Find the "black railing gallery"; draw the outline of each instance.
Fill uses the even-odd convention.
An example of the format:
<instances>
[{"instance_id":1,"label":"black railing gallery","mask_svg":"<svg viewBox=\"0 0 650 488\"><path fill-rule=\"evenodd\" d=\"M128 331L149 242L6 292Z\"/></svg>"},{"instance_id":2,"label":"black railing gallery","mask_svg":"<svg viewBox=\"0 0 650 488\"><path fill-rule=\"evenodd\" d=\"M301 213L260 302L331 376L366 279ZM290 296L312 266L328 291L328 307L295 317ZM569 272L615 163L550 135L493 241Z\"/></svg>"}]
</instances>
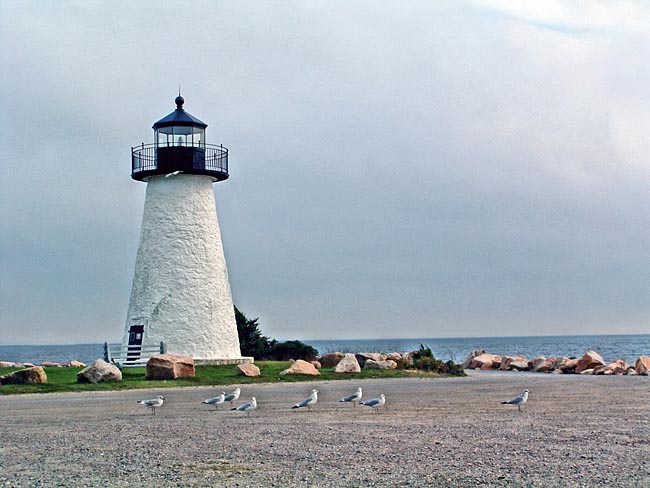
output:
<instances>
[{"instance_id":1,"label":"black railing gallery","mask_svg":"<svg viewBox=\"0 0 650 488\"><path fill-rule=\"evenodd\" d=\"M191 164L191 169L201 172L214 172L228 175L228 149L220 145L203 144L196 146L160 146L156 144L143 144L139 146L132 147L132 174L151 171L157 171L159 168L159 152L167 151L182 147L184 149L191 151L192 155Z\"/></svg>"}]
</instances>

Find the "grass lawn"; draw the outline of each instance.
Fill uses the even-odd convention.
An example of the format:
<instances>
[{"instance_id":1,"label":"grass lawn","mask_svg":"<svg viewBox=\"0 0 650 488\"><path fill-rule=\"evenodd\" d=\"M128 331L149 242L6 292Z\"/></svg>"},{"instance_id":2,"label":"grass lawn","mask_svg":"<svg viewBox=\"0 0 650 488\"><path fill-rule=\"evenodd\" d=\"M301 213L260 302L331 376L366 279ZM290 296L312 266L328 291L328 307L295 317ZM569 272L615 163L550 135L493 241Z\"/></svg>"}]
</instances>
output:
<instances>
[{"instance_id":1,"label":"grass lawn","mask_svg":"<svg viewBox=\"0 0 650 488\"><path fill-rule=\"evenodd\" d=\"M145 368L126 368L122 370L123 378L122 382L115 382L92 384L77 383L76 374L83 368L44 368L48 379L48 383L39 385L0 385L0 395L28 393L74 392L116 390L211 385L221 385L263 383L294 382L320 380L353 380L375 378L434 377L443 377L439 374L423 372L412 372L404 370L371 370L362 369L362 373L354 374L335 374L333 368L322 368L320 376L296 375L278 375L281 371L289 367L290 362L270 361L259 361L254 363L260 368L261 373L259 377L250 378L238 374L236 367L232 365L218 366L196 366L196 378L160 381L145 381ZM0 368L0 376L16 370L19 368Z\"/></svg>"}]
</instances>

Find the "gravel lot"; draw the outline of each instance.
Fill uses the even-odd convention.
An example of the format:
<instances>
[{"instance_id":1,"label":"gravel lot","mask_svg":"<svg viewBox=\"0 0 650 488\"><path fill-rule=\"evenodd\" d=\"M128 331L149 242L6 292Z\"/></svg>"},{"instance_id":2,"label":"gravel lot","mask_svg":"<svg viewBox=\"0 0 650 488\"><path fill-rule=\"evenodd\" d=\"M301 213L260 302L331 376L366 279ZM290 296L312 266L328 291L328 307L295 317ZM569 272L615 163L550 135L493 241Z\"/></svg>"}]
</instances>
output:
<instances>
[{"instance_id":1,"label":"gravel lot","mask_svg":"<svg viewBox=\"0 0 650 488\"><path fill-rule=\"evenodd\" d=\"M248 415L201 405L201 401L222 389L198 388L34 395L0 396L0 487L105 487L138 486L181 487L204 486L243 487L407 486L650 487L650 377L617 377L490 372L471 372L468 378L345 381L243 386L240 403L256 395L260 409ZM353 392L358 385L364 388L364 399L386 393L388 410L377 414L365 407L337 404L338 398ZM320 389L319 403L311 411L293 410L289 406L306 397L312 387ZM135 401L163 394L166 403L154 417ZM531 395L522 412L499 402L519 394L526 387Z\"/></svg>"}]
</instances>

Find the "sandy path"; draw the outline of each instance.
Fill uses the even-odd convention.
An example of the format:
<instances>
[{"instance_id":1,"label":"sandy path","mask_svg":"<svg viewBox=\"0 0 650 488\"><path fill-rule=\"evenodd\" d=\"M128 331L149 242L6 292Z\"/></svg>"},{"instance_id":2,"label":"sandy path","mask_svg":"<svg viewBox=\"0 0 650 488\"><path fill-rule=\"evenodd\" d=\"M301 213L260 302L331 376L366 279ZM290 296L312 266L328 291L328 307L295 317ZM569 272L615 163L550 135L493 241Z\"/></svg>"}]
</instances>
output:
<instances>
[{"instance_id":1,"label":"sandy path","mask_svg":"<svg viewBox=\"0 0 650 488\"><path fill-rule=\"evenodd\" d=\"M261 408L250 416L230 411L215 411L199 402L218 390L209 387L139 391L9 396L0 397L0 486L80 486L257 486L519 486L650 487L650 378L486 372L472 373L469 378L374 380L244 386L241 401L255 395ZM376 415L367 408L336 404L336 400L361 385L366 399L385 392L390 410ZM314 386L322 392L313 412L291 410L290 405L304 398ZM167 401L154 417L135 402L162 393ZM524 387L532 391L523 412L498 402L518 394Z\"/></svg>"}]
</instances>

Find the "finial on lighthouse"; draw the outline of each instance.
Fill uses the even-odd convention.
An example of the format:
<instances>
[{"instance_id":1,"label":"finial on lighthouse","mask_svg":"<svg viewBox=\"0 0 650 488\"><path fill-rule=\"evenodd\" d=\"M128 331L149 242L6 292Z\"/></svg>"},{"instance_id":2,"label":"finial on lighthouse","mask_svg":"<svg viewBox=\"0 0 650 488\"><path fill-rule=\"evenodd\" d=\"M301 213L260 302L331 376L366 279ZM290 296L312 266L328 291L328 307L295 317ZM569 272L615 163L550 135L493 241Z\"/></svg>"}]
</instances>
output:
<instances>
[{"instance_id":1,"label":"finial on lighthouse","mask_svg":"<svg viewBox=\"0 0 650 488\"><path fill-rule=\"evenodd\" d=\"M178 110L182 110L183 109L184 99L181 95L180 84L179 85L179 93L178 97L176 97L175 101Z\"/></svg>"}]
</instances>

